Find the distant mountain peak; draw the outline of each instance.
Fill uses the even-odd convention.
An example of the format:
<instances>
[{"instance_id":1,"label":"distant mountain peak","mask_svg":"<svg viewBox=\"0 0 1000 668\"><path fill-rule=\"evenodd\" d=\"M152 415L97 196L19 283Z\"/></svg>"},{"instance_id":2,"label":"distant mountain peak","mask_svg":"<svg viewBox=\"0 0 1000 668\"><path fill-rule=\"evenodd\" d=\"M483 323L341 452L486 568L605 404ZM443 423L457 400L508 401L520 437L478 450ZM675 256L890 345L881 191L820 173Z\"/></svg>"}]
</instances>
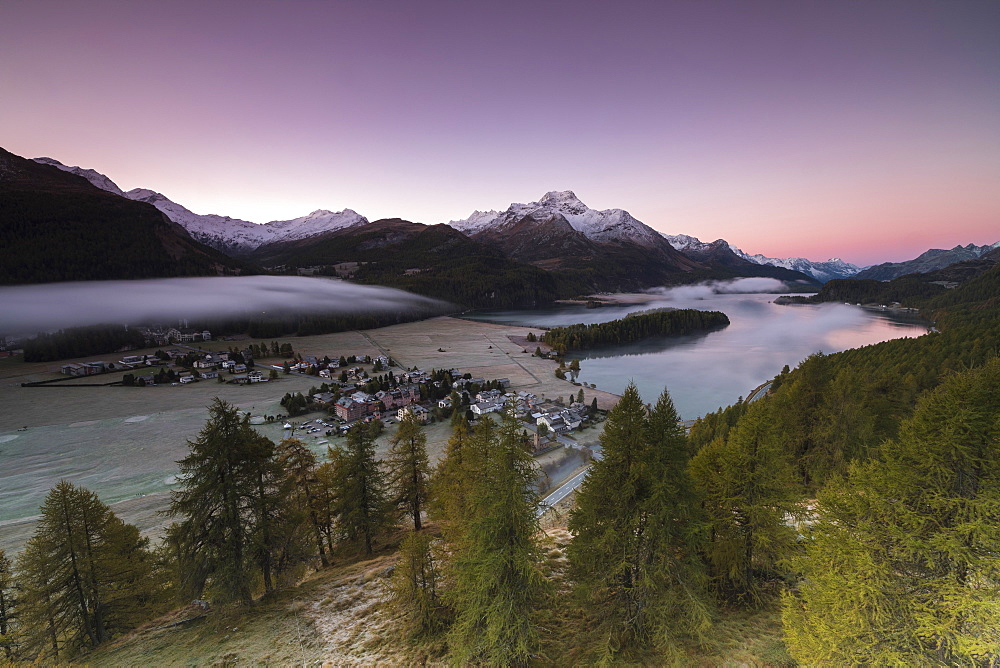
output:
<instances>
[{"instance_id":1,"label":"distant mountain peak","mask_svg":"<svg viewBox=\"0 0 1000 668\"><path fill-rule=\"evenodd\" d=\"M590 210L576 195L573 191L569 190L563 191L549 191L539 200L538 204L552 207L570 212L576 214L581 214Z\"/></svg>"},{"instance_id":2,"label":"distant mountain peak","mask_svg":"<svg viewBox=\"0 0 1000 668\"><path fill-rule=\"evenodd\" d=\"M538 201L525 204L513 203L504 211L476 211L466 219L448 222L450 226L472 236L491 230L497 230L514 224L529 217L534 219L555 222L553 217L562 217L573 229L592 241L600 243L625 241L648 247L659 247L664 243L661 235L622 209L594 210L585 205L572 190L548 191Z\"/></svg>"},{"instance_id":3,"label":"distant mountain peak","mask_svg":"<svg viewBox=\"0 0 1000 668\"><path fill-rule=\"evenodd\" d=\"M698 238L688 235L680 234L678 235L664 235L674 248L683 252L697 254L709 252L711 249L725 246L737 256L754 264L778 267L801 272L823 282L836 278L845 278L853 275L860 271L859 267L836 258L832 258L824 262L814 262L805 258L792 257L788 258L771 258L760 254L750 255L722 238L710 243L701 242Z\"/></svg>"},{"instance_id":4,"label":"distant mountain peak","mask_svg":"<svg viewBox=\"0 0 1000 668\"><path fill-rule=\"evenodd\" d=\"M33 159L37 163L49 165L85 178L97 187L134 201L146 202L155 206L172 221L182 226L191 237L209 246L229 254L246 253L266 244L282 241L301 239L345 228L368 223L368 219L349 208L336 212L318 208L306 216L289 220L276 220L262 225L248 221L214 214L196 214L160 193L147 188L137 188L124 192L106 176L94 170L67 166L55 159L44 157Z\"/></svg>"},{"instance_id":5,"label":"distant mountain peak","mask_svg":"<svg viewBox=\"0 0 1000 668\"><path fill-rule=\"evenodd\" d=\"M886 281L911 273L926 273L939 270L959 262L974 260L1000 246L1000 241L992 244L980 246L971 243L964 246L958 245L950 249L930 249L922 253L918 257L911 260L900 262L889 262L868 267L856 276L862 278Z\"/></svg>"},{"instance_id":6,"label":"distant mountain peak","mask_svg":"<svg viewBox=\"0 0 1000 668\"><path fill-rule=\"evenodd\" d=\"M34 158L33 161L42 164L53 166L61 170L83 177L95 186L103 190L113 193L117 195L124 196L124 192L110 179L106 176L92 169L86 169L76 166L68 166L55 159L44 157Z\"/></svg>"}]
</instances>

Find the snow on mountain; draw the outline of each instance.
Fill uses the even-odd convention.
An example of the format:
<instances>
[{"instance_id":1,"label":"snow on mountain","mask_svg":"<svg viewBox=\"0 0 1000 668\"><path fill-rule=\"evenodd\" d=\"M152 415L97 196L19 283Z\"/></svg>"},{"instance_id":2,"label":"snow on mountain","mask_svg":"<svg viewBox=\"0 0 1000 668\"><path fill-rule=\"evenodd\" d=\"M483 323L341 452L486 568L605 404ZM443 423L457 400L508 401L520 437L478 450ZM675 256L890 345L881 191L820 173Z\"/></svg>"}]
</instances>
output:
<instances>
[{"instance_id":1,"label":"snow on mountain","mask_svg":"<svg viewBox=\"0 0 1000 668\"><path fill-rule=\"evenodd\" d=\"M539 219L549 216L563 217L573 229L595 242L629 241L653 248L661 242L661 235L633 217L628 212L621 209L597 210L591 209L581 202L572 191L552 191L547 193L538 201L525 204L514 203L505 211L475 211L469 218L448 222L450 226L472 236L489 228L500 229L512 225L530 215Z\"/></svg>"},{"instance_id":2,"label":"snow on mountain","mask_svg":"<svg viewBox=\"0 0 1000 668\"><path fill-rule=\"evenodd\" d=\"M247 253L263 245L280 241L297 240L337 230L368 223L367 218L350 209L334 212L323 210L317 210L305 216L289 220L273 221L263 224L212 214L204 215L196 214L159 193L151 190L139 188L124 192L106 176L94 170L68 166L52 158L43 157L33 159L38 163L50 165L85 178L96 187L132 200L150 203L166 215L170 220L183 226L194 239L229 254Z\"/></svg>"},{"instance_id":3,"label":"snow on mountain","mask_svg":"<svg viewBox=\"0 0 1000 668\"><path fill-rule=\"evenodd\" d=\"M1000 247L1000 241L993 244L978 246L971 243L964 246L958 245L950 249L930 249L914 259L902 262L889 262L865 268L857 277L885 281L890 280L906 274L917 273L925 273L938 270L959 262L974 260L995 249Z\"/></svg>"},{"instance_id":4,"label":"snow on mountain","mask_svg":"<svg viewBox=\"0 0 1000 668\"><path fill-rule=\"evenodd\" d=\"M346 209L336 212L320 209L305 216L283 221L271 221L262 227L270 227L281 236L280 240L284 241L300 239L323 233L369 223L368 219L351 209Z\"/></svg>"},{"instance_id":5,"label":"snow on mountain","mask_svg":"<svg viewBox=\"0 0 1000 668\"><path fill-rule=\"evenodd\" d=\"M860 271L859 267L838 258L832 258L823 262L816 262L803 258L794 257L788 258L772 258L759 254L750 255L733 245L726 242L729 247L735 255L756 264L774 266L801 272L811 276L824 283L835 278L844 278L852 276ZM711 245L691 236L690 235L663 235L675 249L682 251L702 252L708 249Z\"/></svg>"},{"instance_id":6,"label":"snow on mountain","mask_svg":"<svg viewBox=\"0 0 1000 668\"><path fill-rule=\"evenodd\" d=\"M86 169L76 166L68 166L54 159L46 157L34 158L34 162L50 165L84 178L97 187L104 190L124 197L123 191L112 181L106 176L92 169Z\"/></svg>"},{"instance_id":7,"label":"snow on mountain","mask_svg":"<svg viewBox=\"0 0 1000 668\"><path fill-rule=\"evenodd\" d=\"M862 269L851 263L846 262L839 258L831 258L825 261L812 261L805 258L796 257L782 258L770 258L760 254L749 255L738 249L731 246L736 254L756 264L763 264L795 270L812 276L823 283L833 279L852 277Z\"/></svg>"},{"instance_id":8,"label":"snow on mountain","mask_svg":"<svg viewBox=\"0 0 1000 668\"><path fill-rule=\"evenodd\" d=\"M145 189L134 189L124 194L127 198L153 204L171 220L180 224L198 241L228 253L248 252L268 243L301 239L336 230L368 223L367 219L351 209L335 212L317 209L308 215L289 220L272 221L262 225L243 220L211 214L205 215L196 214L156 192Z\"/></svg>"}]
</instances>

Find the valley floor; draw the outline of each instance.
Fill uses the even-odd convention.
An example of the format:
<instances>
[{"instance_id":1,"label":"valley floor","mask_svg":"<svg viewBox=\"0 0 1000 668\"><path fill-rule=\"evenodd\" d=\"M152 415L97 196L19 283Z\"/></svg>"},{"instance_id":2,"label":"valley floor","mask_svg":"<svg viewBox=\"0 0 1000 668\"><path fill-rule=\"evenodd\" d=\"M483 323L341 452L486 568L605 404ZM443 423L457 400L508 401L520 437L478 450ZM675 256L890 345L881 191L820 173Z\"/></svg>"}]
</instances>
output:
<instances>
[{"instance_id":1,"label":"valley floor","mask_svg":"<svg viewBox=\"0 0 1000 668\"><path fill-rule=\"evenodd\" d=\"M255 415L281 414L280 399L286 393L305 392L322 382L319 378L280 374L278 381L241 386L204 381L183 386L159 386L150 388L104 387L68 387L76 382L92 382L97 376L52 387L24 388L20 383L55 378L64 362L24 363L14 358L0 360L0 466L5 476L0 492L0 548L16 553L32 531L37 509L48 490L63 478L97 492L125 521L136 524L146 535L157 536L169 520L159 513L167 504L177 461L187 454L187 440L195 438L207 419L207 407L216 395ZM486 378L510 378L512 388L551 398L575 394L580 388L555 377L553 361L533 357L524 339L529 329L441 317L378 329L285 339L302 355L388 355L407 368L456 368ZM427 427L429 456L436 462L451 434L447 423ZM602 410L612 407L618 396L587 387L587 399L596 397ZM256 427L266 436L278 441L283 437L280 422ZM211 341L200 346L217 352L251 342ZM386 453L391 429L379 440L379 456ZM321 439L308 438L315 449L322 450ZM111 354L78 360L118 359ZM596 431L581 438L596 442ZM556 461L553 472L563 471ZM155 349L132 354L152 354Z\"/></svg>"}]
</instances>

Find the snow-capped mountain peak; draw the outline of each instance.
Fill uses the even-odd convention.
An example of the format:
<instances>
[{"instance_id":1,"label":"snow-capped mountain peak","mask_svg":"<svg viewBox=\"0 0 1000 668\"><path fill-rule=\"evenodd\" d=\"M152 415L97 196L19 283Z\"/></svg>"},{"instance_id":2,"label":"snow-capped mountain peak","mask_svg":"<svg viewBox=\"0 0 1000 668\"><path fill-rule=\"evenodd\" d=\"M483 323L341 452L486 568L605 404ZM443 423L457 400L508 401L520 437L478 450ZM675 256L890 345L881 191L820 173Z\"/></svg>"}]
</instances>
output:
<instances>
[{"instance_id":1,"label":"snow-capped mountain peak","mask_svg":"<svg viewBox=\"0 0 1000 668\"><path fill-rule=\"evenodd\" d=\"M567 213L575 215L581 215L590 210L586 205L582 203L573 191L567 190L565 191L551 191L547 193L539 200L538 204L547 207L557 210L561 213Z\"/></svg>"},{"instance_id":2,"label":"snow-capped mountain peak","mask_svg":"<svg viewBox=\"0 0 1000 668\"><path fill-rule=\"evenodd\" d=\"M368 219L351 209L347 209L337 212L322 209L318 209L305 216L293 219L281 221L271 221L263 226L281 232L281 240L301 239L323 233L368 223Z\"/></svg>"},{"instance_id":3,"label":"snow-capped mountain peak","mask_svg":"<svg viewBox=\"0 0 1000 668\"><path fill-rule=\"evenodd\" d=\"M46 157L34 158L34 161L42 164L46 164L82 177L86 179L95 186L103 190L122 196L124 195L123 191L110 179L106 176L92 169L86 169L76 166L68 166L54 159Z\"/></svg>"},{"instance_id":4,"label":"snow-capped mountain peak","mask_svg":"<svg viewBox=\"0 0 1000 668\"><path fill-rule=\"evenodd\" d=\"M139 188L124 192L106 176L94 170L67 166L54 159L44 157L34 159L38 163L50 165L85 178L97 187L126 198L151 204L165 214L167 218L185 228L192 237L201 242L230 254L246 253L263 245L280 241L296 240L368 223L368 219L349 208L336 212L318 209L305 216L288 220L272 221L263 225L244 220L212 214L197 214L157 192L149 189Z\"/></svg>"},{"instance_id":5,"label":"snow-capped mountain peak","mask_svg":"<svg viewBox=\"0 0 1000 668\"><path fill-rule=\"evenodd\" d=\"M472 236L490 229L498 230L514 224L527 217L541 219L562 218L575 230L591 240L599 242L628 241L651 247L663 244L661 235L633 217L623 209L595 210L588 207L570 190L548 192L536 202L526 203L513 203L504 212L490 211L476 211L466 219L448 222L450 226Z\"/></svg>"}]
</instances>

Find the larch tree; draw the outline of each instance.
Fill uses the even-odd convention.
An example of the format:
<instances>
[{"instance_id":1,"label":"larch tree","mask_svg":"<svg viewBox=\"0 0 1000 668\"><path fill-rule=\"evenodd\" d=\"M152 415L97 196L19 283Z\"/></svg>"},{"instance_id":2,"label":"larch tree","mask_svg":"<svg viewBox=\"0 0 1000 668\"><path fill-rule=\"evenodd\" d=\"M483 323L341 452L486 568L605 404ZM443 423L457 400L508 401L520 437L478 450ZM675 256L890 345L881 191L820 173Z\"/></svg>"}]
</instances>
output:
<instances>
[{"instance_id":1,"label":"larch tree","mask_svg":"<svg viewBox=\"0 0 1000 668\"><path fill-rule=\"evenodd\" d=\"M535 475L534 462L524 446L520 425L513 413L507 410L499 429L489 417L482 420L464 449L467 471L472 471L466 528L457 547L451 569L453 584L448 600L455 612L455 620L448 637L453 659L457 664L526 665L539 644L538 611L548 591L548 584L539 566L537 496L533 486Z\"/></svg>"},{"instance_id":2,"label":"larch tree","mask_svg":"<svg viewBox=\"0 0 1000 668\"><path fill-rule=\"evenodd\" d=\"M444 457L436 469L430 483L431 493L428 505L431 516L439 522L445 539L452 544L456 544L464 529L469 500L469 488L472 478L468 470L469 443L471 438L471 431L466 418L457 411L452 420L453 426L452 435L448 442Z\"/></svg>"},{"instance_id":3,"label":"larch tree","mask_svg":"<svg viewBox=\"0 0 1000 668\"><path fill-rule=\"evenodd\" d=\"M769 425L766 399L749 404L745 413L723 439L719 437L704 446L691 460L690 472L704 499L710 530L707 554L718 595L726 602L753 607L763 603L761 583L782 572L782 565L795 549L796 532L788 521L801 513L801 488L781 431Z\"/></svg>"},{"instance_id":4,"label":"larch tree","mask_svg":"<svg viewBox=\"0 0 1000 668\"><path fill-rule=\"evenodd\" d=\"M17 617L17 597L15 591L14 575L12 568L13 564L4 551L0 548L0 649L7 660L12 662L16 658L18 645L15 634L15 628Z\"/></svg>"},{"instance_id":5,"label":"larch tree","mask_svg":"<svg viewBox=\"0 0 1000 668\"><path fill-rule=\"evenodd\" d=\"M21 622L27 646L40 658L67 658L93 648L138 625L160 611L164 589L146 539L142 539L137 528L124 523L90 491L62 480L47 496L41 508L41 518L18 563L18 579L23 596L21 600Z\"/></svg>"},{"instance_id":6,"label":"larch tree","mask_svg":"<svg viewBox=\"0 0 1000 668\"><path fill-rule=\"evenodd\" d=\"M321 563L324 567L329 566L328 546L324 538L323 505L316 457L300 439L289 438L281 441L277 447L278 464L290 485L287 503L306 518L309 532Z\"/></svg>"},{"instance_id":7,"label":"larch tree","mask_svg":"<svg viewBox=\"0 0 1000 668\"><path fill-rule=\"evenodd\" d=\"M578 493L577 506L570 518L569 527L574 536L568 551L579 593L593 615L599 659L606 661L637 660L652 648L672 653L683 636L699 634L711 619L705 599L705 574L697 552L704 524L700 519L697 500L686 472L688 445L669 394L664 391L652 412L647 411L634 384L630 384L608 416L601 438L603 457L594 463Z\"/></svg>"},{"instance_id":8,"label":"larch tree","mask_svg":"<svg viewBox=\"0 0 1000 668\"><path fill-rule=\"evenodd\" d=\"M185 590L197 596L207 586L222 599L247 604L252 603L257 565L266 587L271 585L273 537L269 534L274 529L270 512L275 501L267 496L273 492L270 482L274 460L274 444L250 427L248 415L241 415L235 406L216 398L209 408L209 420L196 439L189 442L190 454L179 462L183 487L171 494L170 514L182 520L170 531L169 539L174 542L174 552L186 560L180 570L190 578Z\"/></svg>"},{"instance_id":9,"label":"larch tree","mask_svg":"<svg viewBox=\"0 0 1000 668\"><path fill-rule=\"evenodd\" d=\"M442 579L441 564L432 536L425 532L412 531L407 533L400 546L398 563L394 571L391 586L394 605L402 612L407 630L413 637L440 632L445 628L448 620L448 610L442 599L441 585Z\"/></svg>"},{"instance_id":10,"label":"larch tree","mask_svg":"<svg viewBox=\"0 0 1000 668\"><path fill-rule=\"evenodd\" d=\"M429 493L428 484L430 469L426 449L427 438L419 423L411 413L399 423L397 431L390 439L391 446L387 462L390 473L389 483L394 504L405 514L411 518L415 531L421 531L421 513L426 504Z\"/></svg>"},{"instance_id":11,"label":"larch tree","mask_svg":"<svg viewBox=\"0 0 1000 668\"><path fill-rule=\"evenodd\" d=\"M920 401L912 417L902 423L898 437L884 444L874 459L853 466L847 478L831 484L819 495L816 521L807 537L806 554L794 562L803 578L795 594L785 595L783 615L787 645L792 656L803 664L928 665L988 666L1000 663L1000 492L1000 362L996 358L983 368L955 375Z\"/></svg>"},{"instance_id":12,"label":"larch tree","mask_svg":"<svg viewBox=\"0 0 1000 668\"><path fill-rule=\"evenodd\" d=\"M372 554L376 538L392 525L392 509L388 497L386 478L375 455L375 440L377 433L372 425L356 424L348 432L346 449L342 451L330 450L335 456L332 460L333 514L337 519L339 529L346 540L360 543L366 555Z\"/></svg>"}]
</instances>

